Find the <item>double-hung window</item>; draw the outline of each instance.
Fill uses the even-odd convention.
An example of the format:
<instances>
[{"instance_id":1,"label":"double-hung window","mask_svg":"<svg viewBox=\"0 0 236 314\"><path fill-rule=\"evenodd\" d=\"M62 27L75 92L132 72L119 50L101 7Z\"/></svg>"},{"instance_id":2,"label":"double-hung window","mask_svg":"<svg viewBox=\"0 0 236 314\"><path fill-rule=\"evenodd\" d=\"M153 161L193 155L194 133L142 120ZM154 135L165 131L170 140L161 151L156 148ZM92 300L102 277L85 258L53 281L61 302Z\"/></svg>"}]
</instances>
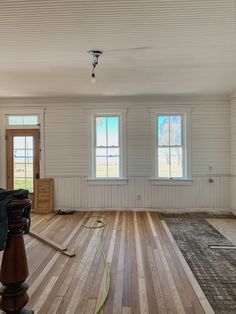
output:
<instances>
[{"instance_id":1,"label":"double-hung window","mask_svg":"<svg viewBox=\"0 0 236 314\"><path fill-rule=\"evenodd\" d=\"M185 144L183 140L183 115L171 115L157 114L157 154L158 158L157 163L158 164L157 171L157 176L160 178L182 178L185 176L184 169L184 162Z\"/></svg>"},{"instance_id":2,"label":"double-hung window","mask_svg":"<svg viewBox=\"0 0 236 314\"><path fill-rule=\"evenodd\" d=\"M190 158L189 125L189 113L180 111L174 112L160 112L162 111L153 113L153 125L155 126L154 143L154 167L155 178L161 180L175 180L173 179L185 180L190 178Z\"/></svg>"},{"instance_id":3,"label":"double-hung window","mask_svg":"<svg viewBox=\"0 0 236 314\"><path fill-rule=\"evenodd\" d=\"M120 178L120 119L118 115L107 116L101 115L103 116L96 116L94 121L95 125L95 140L94 159L95 174L96 178Z\"/></svg>"},{"instance_id":4,"label":"double-hung window","mask_svg":"<svg viewBox=\"0 0 236 314\"><path fill-rule=\"evenodd\" d=\"M91 164L92 164L90 177L93 179L121 179L125 178L125 159L124 155L125 147L124 143L125 141L124 127L125 119L124 114L120 113L109 113L105 114L101 113L93 113L92 116L92 160Z\"/></svg>"}]
</instances>

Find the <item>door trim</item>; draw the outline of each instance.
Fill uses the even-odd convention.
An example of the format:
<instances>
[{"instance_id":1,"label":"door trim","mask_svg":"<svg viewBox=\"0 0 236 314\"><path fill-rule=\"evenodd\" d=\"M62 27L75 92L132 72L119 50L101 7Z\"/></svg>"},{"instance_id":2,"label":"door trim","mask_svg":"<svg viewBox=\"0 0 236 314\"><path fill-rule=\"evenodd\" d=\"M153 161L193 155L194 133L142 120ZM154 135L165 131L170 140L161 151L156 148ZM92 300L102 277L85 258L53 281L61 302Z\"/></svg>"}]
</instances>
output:
<instances>
[{"instance_id":1,"label":"door trim","mask_svg":"<svg viewBox=\"0 0 236 314\"><path fill-rule=\"evenodd\" d=\"M45 112L46 108L42 105L41 107L33 105L30 107L16 107L17 105L13 108L1 108L0 111L0 148L1 146L0 153L0 188L7 188L7 180L6 157L6 148L5 133L7 129L6 119L7 115L21 115L30 114L39 116L39 126L38 128L40 131L40 178L45 178L45 126L44 128ZM23 125L21 129L24 129Z\"/></svg>"}]
</instances>

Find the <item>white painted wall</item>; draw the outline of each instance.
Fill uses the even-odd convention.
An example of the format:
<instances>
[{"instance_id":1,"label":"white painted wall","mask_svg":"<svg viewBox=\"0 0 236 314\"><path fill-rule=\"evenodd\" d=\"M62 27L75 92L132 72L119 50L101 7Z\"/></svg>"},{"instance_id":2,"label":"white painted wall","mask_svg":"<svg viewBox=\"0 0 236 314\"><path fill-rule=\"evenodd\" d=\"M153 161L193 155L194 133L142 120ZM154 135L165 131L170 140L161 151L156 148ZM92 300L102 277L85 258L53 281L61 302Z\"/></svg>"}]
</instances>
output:
<instances>
[{"instance_id":1,"label":"white painted wall","mask_svg":"<svg viewBox=\"0 0 236 314\"><path fill-rule=\"evenodd\" d=\"M230 155L231 175L231 208L234 214L236 214L236 100L234 97L231 99L230 110L230 123L231 127L230 136L230 144L231 150Z\"/></svg>"},{"instance_id":2,"label":"white painted wall","mask_svg":"<svg viewBox=\"0 0 236 314\"><path fill-rule=\"evenodd\" d=\"M55 100L35 102L35 106L45 106L45 177L55 178L55 202L56 208L146 208L171 209L202 209L226 210L230 208L230 119L229 112L230 106L227 100L212 99L167 101L169 105L189 105L192 109L192 166L193 184L189 186L164 186L152 185L149 180L151 176L151 135L151 119L149 108L167 103L164 99L130 98L120 100L109 98L109 100L95 101L77 100ZM87 180L88 172L88 129L87 108L118 108L116 107L128 108L127 117L127 143L128 183L124 185L89 185ZM2 102L0 106L7 108L17 105L15 101ZM33 108L32 102L21 100L21 106ZM214 180L213 184L208 182L210 174ZM211 173L208 166L212 167Z\"/></svg>"}]
</instances>

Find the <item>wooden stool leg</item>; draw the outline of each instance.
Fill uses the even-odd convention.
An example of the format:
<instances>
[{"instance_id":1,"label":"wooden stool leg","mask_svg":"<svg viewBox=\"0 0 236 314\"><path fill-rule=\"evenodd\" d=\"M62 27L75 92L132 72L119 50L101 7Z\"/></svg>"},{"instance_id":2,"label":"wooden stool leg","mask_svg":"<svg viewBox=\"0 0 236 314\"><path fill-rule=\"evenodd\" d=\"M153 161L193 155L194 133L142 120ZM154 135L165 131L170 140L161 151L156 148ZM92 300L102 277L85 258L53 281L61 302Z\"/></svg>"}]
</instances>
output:
<instances>
[{"instance_id":1,"label":"wooden stool leg","mask_svg":"<svg viewBox=\"0 0 236 314\"><path fill-rule=\"evenodd\" d=\"M23 236L23 229L26 223L22 216L25 207L30 206L30 200L25 199L23 200L14 200L9 203L8 208L8 224L9 230L5 249L3 255L2 263L0 273L0 280L3 286L0 291L1 298L0 301L0 309L9 314L31 314L34 312L24 308L28 302L29 298L27 293L28 285L25 281L28 276L28 267L24 243Z\"/></svg>"}]
</instances>

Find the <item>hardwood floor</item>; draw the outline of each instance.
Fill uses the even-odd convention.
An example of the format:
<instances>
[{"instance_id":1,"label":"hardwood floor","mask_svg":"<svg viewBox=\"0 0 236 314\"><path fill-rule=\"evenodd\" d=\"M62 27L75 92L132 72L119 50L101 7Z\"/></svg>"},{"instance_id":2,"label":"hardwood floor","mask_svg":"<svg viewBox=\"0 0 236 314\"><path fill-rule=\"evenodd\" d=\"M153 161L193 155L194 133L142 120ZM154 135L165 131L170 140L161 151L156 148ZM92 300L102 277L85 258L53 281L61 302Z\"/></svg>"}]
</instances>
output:
<instances>
[{"instance_id":1,"label":"hardwood floor","mask_svg":"<svg viewBox=\"0 0 236 314\"><path fill-rule=\"evenodd\" d=\"M150 212L99 212L110 220L104 235L105 247L111 269L112 277L111 290L102 314L110 314L185 313L204 313L202 306L191 284L173 245L160 220L158 214ZM98 246L100 229L87 229L82 226L82 219L86 214L91 215L92 213L79 212L72 216L56 216L52 214L44 215L37 214L32 215L32 228L46 236L58 242L76 250L76 256L70 258L56 251L28 235L25 238L30 274L28 279L30 300L28 307L34 309L35 313L92 314L102 298L105 285L105 279L104 266Z\"/></svg>"}]
</instances>

